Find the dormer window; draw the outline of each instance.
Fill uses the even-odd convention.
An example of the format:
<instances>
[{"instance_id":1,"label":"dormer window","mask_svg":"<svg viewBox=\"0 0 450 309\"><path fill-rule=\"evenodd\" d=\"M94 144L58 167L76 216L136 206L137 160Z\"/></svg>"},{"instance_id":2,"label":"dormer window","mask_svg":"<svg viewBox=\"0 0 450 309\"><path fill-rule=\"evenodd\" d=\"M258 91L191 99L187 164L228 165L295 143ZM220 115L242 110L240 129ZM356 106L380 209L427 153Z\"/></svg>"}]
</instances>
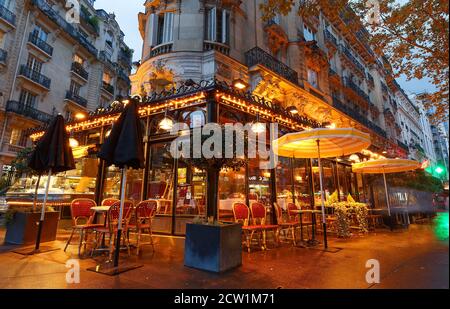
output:
<instances>
[{"instance_id":1,"label":"dormer window","mask_svg":"<svg viewBox=\"0 0 450 309\"><path fill-rule=\"evenodd\" d=\"M208 8L206 12L206 18L205 39L208 41L216 42L225 44L229 44L230 38L230 13L226 10L218 9L214 7L212 8Z\"/></svg>"}]
</instances>

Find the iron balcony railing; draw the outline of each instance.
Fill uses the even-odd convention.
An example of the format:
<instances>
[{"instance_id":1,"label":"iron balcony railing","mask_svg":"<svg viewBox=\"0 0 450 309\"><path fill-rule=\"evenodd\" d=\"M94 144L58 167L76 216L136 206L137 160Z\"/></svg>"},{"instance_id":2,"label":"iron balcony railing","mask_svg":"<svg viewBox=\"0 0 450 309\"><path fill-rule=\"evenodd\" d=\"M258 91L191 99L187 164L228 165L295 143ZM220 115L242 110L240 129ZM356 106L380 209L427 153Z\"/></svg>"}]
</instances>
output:
<instances>
[{"instance_id":1,"label":"iron balcony railing","mask_svg":"<svg viewBox=\"0 0 450 309\"><path fill-rule=\"evenodd\" d=\"M114 95L114 87L110 84L104 81L103 80L102 88L108 92L109 93L113 95Z\"/></svg>"},{"instance_id":2,"label":"iron balcony railing","mask_svg":"<svg viewBox=\"0 0 450 309\"><path fill-rule=\"evenodd\" d=\"M345 79L344 77L344 82L345 86L351 89L367 102L370 103L370 99L368 95L357 85L350 79L346 77Z\"/></svg>"},{"instance_id":3,"label":"iron balcony railing","mask_svg":"<svg viewBox=\"0 0 450 309\"><path fill-rule=\"evenodd\" d=\"M324 31L324 35L326 40L332 43L336 46L338 46L338 42L336 38L331 32L326 29Z\"/></svg>"},{"instance_id":4,"label":"iron balcony railing","mask_svg":"<svg viewBox=\"0 0 450 309\"><path fill-rule=\"evenodd\" d=\"M298 84L298 73L294 70L260 48L259 47L255 47L245 53L245 59L247 67L251 67L259 64L265 67L278 75L295 84Z\"/></svg>"},{"instance_id":5,"label":"iron balcony railing","mask_svg":"<svg viewBox=\"0 0 450 309\"><path fill-rule=\"evenodd\" d=\"M29 36L29 42L36 46L40 49L44 51L46 53L51 56L53 55L53 47L43 40L41 39L36 35L32 33L30 33Z\"/></svg>"},{"instance_id":6,"label":"iron balcony railing","mask_svg":"<svg viewBox=\"0 0 450 309\"><path fill-rule=\"evenodd\" d=\"M1 18L5 20L9 23L15 26L16 20L16 15L7 9L7 8L0 4L0 18Z\"/></svg>"},{"instance_id":7,"label":"iron balcony railing","mask_svg":"<svg viewBox=\"0 0 450 309\"><path fill-rule=\"evenodd\" d=\"M2 49L0 49L0 62L6 62L7 56L7 51L6 51Z\"/></svg>"},{"instance_id":8,"label":"iron balcony railing","mask_svg":"<svg viewBox=\"0 0 450 309\"><path fill-rule=\"evenodd\" d=\"M386 132L377 125L368 119L366 115L362 114L359 112L344 104L337 98L333 96L333 106L360 123L378 134L383 137L386 138L387 136Z\"/></svg>"},{"instance_id":9,"label":"iron balcony railing","mask_svg":"<svg viewBox=\"0 0 450 309\"><path fill-rule=\"evenodd\" d=\"M77 62L73 62L71 67L71 71L75 72L77 74L83 78L83 79L87 80L89 76L89 73L83 68L82 64L81 64Z\"/></svg>"},{"instance_id":10,"label":"iron balcony railing","mask_svg":"<svg viewBox=\"0 0 450 309\"><path fill-rule=\"evenodd\" d=\"M110 69L114 71L115 71L118 65L118 64L112 61L105 51L100 51L99 54L99 59L103 62L110 66Z\"/></svg>"},{"instance_id":11,"label":"iron balcony railing","mask_svg":"<svg viewBox=\"0 0 450 309\"><path fill-rule=\"evenodd\" d=\"M399 140L397 140L399 146L405 150L408 151L409 149L409 147L404 143Z\"/></svg>"},{"instance_id":12,"label":"iron balcony railing","mask_svg":"<svg viewBox=\"0 0 450 309\"><path fill-rule=\"evenodd\" d=\"M12 100L7 102L6 107L6 111L8 112L12 112L29 118L42 122L49 122L53 118L51 115L44 112L40 111L33 107L25 105L26 104L16 101L12 101Z\"/></svg>"},{"instance_id":13,"label":"iron balcony railing","mask_svg":"<svg viewBox=\"0 0 450 309\"><path fill-rule=\"evenodd\" d=\"M66 21L64 17L60 16L59 13L52 9L50 5L46 1L42 0L31 0L31 3L35 6L44 14L51 20L59 26L68 34L73 38L79 42L83 47L96 57L98 57L98 51L76 28Z\"/></svg>"},{"instance_id":14,"label":"iron balcony railing","mask_svg":"<svg viewBox=\"0 0 450 309\"><path fill-rule=\"evenodd\" d=\"M19 75L24 76L29 79L35 82L48 89L50 89L51 81L52 80L43 75L39 72L35 71L27 66L28 65L20 65Z\"/></svg>"},{"instance_id":15,"label":"iron balcony railing","mask_svg":"<svg viewBox=\"0 0 450 309\"><path fill-rule=\"evenodd\" d=\"M127 54L122 50L120 50L118 56L118 61L124 64L128 67L131 68L132 64L132 57L128 54Z\"/></svg>"},{"instance_id":16,"label":"iron balcony railing","mask_svg":"<svg viewBox=\"0 0 450 309\"><path fill-rule=\"evenodd\" d=\"M74 102L81 106L86 107L87 107L87 103L88 101L84 98L76 94L69 90L68 90L65 97L66 99Z\"/></svg>"},{"instance_id":17,"label":"iron balcony railing","mask_svg":"<svg viewBox=\"0 0 450 309\"><path fill-rule=\"evenodd\" d=\"M346 46L341 45L341 52L355 65L358 70L364 73L365 72L365 68L364 67L353 55L350 51L350 50L345 47Z\"/></svg>"},{"instance_id":18,"label":"iron balcony railing","mask_svg":"<svg viewBox=\"0 0 450 309\"><path fill-rule=\"evenodd\" d=\"M118 69L118 78L123 80L124 81L128 84L131 82L129 77L128 74L126 74L124 70L120 69L119 71Z\"/></svg>"}]
</instances>

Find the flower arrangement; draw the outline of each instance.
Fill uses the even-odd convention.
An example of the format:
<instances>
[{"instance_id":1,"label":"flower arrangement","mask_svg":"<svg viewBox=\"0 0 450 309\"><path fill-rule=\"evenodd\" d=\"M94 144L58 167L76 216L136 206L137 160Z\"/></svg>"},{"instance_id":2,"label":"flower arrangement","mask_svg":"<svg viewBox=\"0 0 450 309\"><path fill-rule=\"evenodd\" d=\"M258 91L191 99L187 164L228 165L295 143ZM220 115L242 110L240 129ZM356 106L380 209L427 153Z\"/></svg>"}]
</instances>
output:
<instances>
[{"instance_id":1,"label":"flower arrangement","mask_svg":"<svg viewBox=\"0 0 450 309\"><path fill-rule=\"evenodd\" d=\"M345 238L351 235L350 231L350 227L353 217L356 219L357 224L360 231L364 233L368 232L368 222L367 218L368 214L368 210L367 205L363 203L353 202L348 201L344 202L333 203L333 205L337 219L337 236Z\"/></svg>"}]
</instances>

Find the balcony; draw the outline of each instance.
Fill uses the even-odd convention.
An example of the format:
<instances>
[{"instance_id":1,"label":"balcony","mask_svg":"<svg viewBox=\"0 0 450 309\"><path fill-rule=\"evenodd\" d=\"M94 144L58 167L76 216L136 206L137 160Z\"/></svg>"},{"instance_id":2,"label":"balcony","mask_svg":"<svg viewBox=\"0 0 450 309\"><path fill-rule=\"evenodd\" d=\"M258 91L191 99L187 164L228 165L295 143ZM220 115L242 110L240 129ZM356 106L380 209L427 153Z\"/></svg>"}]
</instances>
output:
<instances>
[{"instance_id":1,"label":"balcony","mask_svg":"<svg viewBox=\"0 0 450 309\"><path fill-rule=\"evenodd\" d=\"M86 81L88 80L89 74L83 67L82 64L81 64L77 62L73 62L71 66L71 72L75 73L76 74L80 77Z\"/></svg>"},{"instance_id":2,"label":"balcony","mask_svg":"<svg viewBox=\"0 0 450 309\"><path fill-rule=\"evenodd\" d=\"M358 97L362 99L365 103L370 104L370 99L368 95L357 85L351 80L348 78L344 78L344 82L345 86L353 91Z\"/></svg>"},{"instance_id":3,"label":"balcony","mask_svg":"<svg viewBox=\"0 0 450 309\"><path fill-rule=\"evenodd\" d=\"M87 107L87 105L88 101L84 98L78 95L73 93L73 92L68 90L66 93L65 99L73 102L83 107Z\"/></svg>"},{"instance_id":4,"label":"balcony","mask_svg":"<svg viewBox=\"0 0 450 309\"><path fill-rule=\"evenodd\" d=\"M213 50L217 51L223 54L228 56L230 52L230 48L228 45L216 42L208 41L204 41L203 48L204 51L208 51Z\"/></svg>"},{"instance_id":5,"label":"balcony","mask_svg":"<svg viewBox=\"0 0 450 309\"><path fill-rule=\"evenodd\" d=\"M8 101L5 109L7 112L11 112L40 122L44 122L45 123L50 122L53 117L53 116L44 112L38 110L33 107L31 107L17 101Z\"/></svg>"},{"instance_id":6,"label":"balcony","mask_svg":"<svg viewBox=\"0 0 450 309\"><path fill-rule=\"evenodd\" d=\"M4 50L0 48L0 65L6 65L7 55L7 51Z\"/></svg>"},{"instance_id":7,"label":"balcony","mask_svg":"<svg viewBox=\"0 0 450 309\"><path fill-rule=\"evenodd\" d=\"M106 91L108 93L112 95L114 95L114 87L110 84L104 81L103 81L102 85L102 89Z\"/></svg>"},{"instance_id":8,"label":"balcony","mask_svg":"<svg viewBox=\"0 0 450 309\"><path fill-rule=\"evenodd\" d=\"M65 20L65 18L59 15L59 13L52 9L50 5L46 1L42 0L31 0L31 4L38 8L43 14L57 25L62 28L65 32L82 46L90 53L96 57L98 56L98 51L78 30Z\"/></svg>"},{"instance_id":9,"label":"balcony","mask_svg":"<svg viewBox=\"0 0 450 309\"><path fill-rule=\"evenodd\" d=\"M409 151L409 147L404 143L399 140L397 140L398 146L402 148L403 149L408 152Z\"/></svg>"},{"instance_id":10,"label":"balcony","mask_svg":"<svg viewBox=\"0 0 450 309\"><path fill-rule=\"evenodd\" d=\"M23 146L10 144L8 143L3 143L3 145L1 151L1 152L6 153L12 154L15 155L24 149L26 148Z\"/></svg>"},{"instance_id":11,"label":"balcony","mask_svg":"<svg viewBox=\"0 0 450 309\"><path fill-rule=\"evenodd\" d=\"M245 52L245 59L247 67L252 67L256 65L260 65L264 67L287 80L295 84L298 84L298 73L263 50L257 47Z\"/></svg>"},{"instance_id":12,"label":"balcony","mask_svg":"<svg viewBox=\"0 0 450 309\"><path fill-rule=\"evenodd\" d=\"M99 59L106 65L107 65L110 70L114 72L116 72L118 65L117 63L112 61L110 58L110 56L104 51L100 51L99 55Z\"/></svg>"},{"instance_id":13,"label":"balcony","mask_svg":"<svg viewBox=\"0 0 450 309\"><path fill-rule=\"evenodd\" d=\"M121 80L124 81L128 86L131 82L129 76L126 74L124 70L120 69L119 71L118 69L118 80Z\"/></svg>"},{"instance_id":14,"label":"balcony","mask_svg":"<svg viewBox=\"0 0 450 309\"><path fill-rule=\"evenodd\" d=\"M359 71L360 74L361 72L364 76L365 74L365 69L363 65L356 59L350 51L350 50L345 47L346 46L341 45L340 48L341 54L343 54L349 61L351 65Z\"/></svg>"},{"instance_id":15,"label":"balcony","mask_svg":"<svg viewBox=\"0 0 450 309\"><path fill-rule=\"evenodd\" d=\"M19 72L19 76L22 76L31 81L48 90L50 89L51 81L49 78L43 75L38 72L33 70L26 65L21 65L20 68Z\"/></svg>"},{"instance_id":16,"label":"balcony","mask_svg":"<svg viewBox=\"0 0 450 309\"><path fill-rule=\"evenodd\" d=\"M30 43L42 51L47 55L51 57L53 54L53 47L46 42L39 38L35 35L32 33L30 33L28 42Z\"/></svg>"},{"instance_id":17,"label":"balcony","mask_svg":"<svg viewBox=\"0 0 450 309\"><path fill-rule=\"evenodd\" d=\"M154 57L162 54L171 53L173 48L173 43L166 43L155 46L154 49L153 47L150 53L150 57Z\"/></svg>"},{"instance_id":18,"label":"balcony","mask_svg":"<svg viewBox=\"0 0 450 309\"><path fill-rule=\"evenodd\" d=\"M336 71L335 71L331 68L329 68L329 78L330 82L334 84L335 85L339 86L341 83L341 78Z\"/></svg>"},{"instance_id":19,"label":"balcony","mask_svg":"<svg viewBox=\"0 0 450 309\"><path fill-rule=\"evenodd\" d=\"M16 15L7 9L7 8L0 4L0 20L3 21L10 26L14 28L15 28L16 22Z\"/></svg>"},{"instance_id":20,"label":"balcony","mask_svg":"<svg viewBox=\"0 0 450 309\"><path fill-rule=\"evenodd\" d=\"M132 56L128 54L122 49L119 52L118 57L118 61L124 65L129 69L131 69L132 65Z\"/></svg>"},{"instance_id":21,"label":"balcony","mask_svg":"<svg viewBox=\"0 0 450 309\"><path fill-rule=\"evenodd\" d=\"M353 119L358 122L370 129L379 135L385 138L387 137L387 136L386 132L377 125L371 121L367 119L367 115L359 113L359 112L342 103L338 98L334 97L333 98L333 107L334 107Z\"/></svg>"},{"instance_id":22,"label":"balcony","mask_svg":"<svg viewBox=\"0 0 450 309\"><path fill-rule=\"evenodd\" d=\"M324 36L326 41L331 43L337 47L338 47L338 42L336 38L332 33L331 35L331 32L326 29L324 31Z\"/></svg>"}]
</instances>

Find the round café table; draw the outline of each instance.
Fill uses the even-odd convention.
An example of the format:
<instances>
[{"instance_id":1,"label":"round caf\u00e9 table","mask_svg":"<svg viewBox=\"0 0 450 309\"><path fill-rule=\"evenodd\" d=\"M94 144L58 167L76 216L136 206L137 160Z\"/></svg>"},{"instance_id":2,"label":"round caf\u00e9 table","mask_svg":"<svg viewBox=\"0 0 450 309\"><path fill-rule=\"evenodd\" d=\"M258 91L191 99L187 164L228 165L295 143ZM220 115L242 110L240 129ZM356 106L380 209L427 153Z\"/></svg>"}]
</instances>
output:
<instances>
[{"instance_id":1,"label":"round caf\u00e9 table","mask_svg":"<svg viewBox=\"0 0 450 309\"><path fill-rule=\"evenodd\" d=\"M316 232L316 214L322 212L319 210L313 210L307 209L303 210L297 209L299 210L291 210L291 213L298 214L299 214L299 218L301 231L301 243L304 243L303 236L303 222L302 217L303 219L303 214L308 213L310 213L312 218L312 232L311 239L309 239L306 243L310 246L314 246L320 243L321 242L317 241L315 236Z\"/></svg>"}]
</instances>

